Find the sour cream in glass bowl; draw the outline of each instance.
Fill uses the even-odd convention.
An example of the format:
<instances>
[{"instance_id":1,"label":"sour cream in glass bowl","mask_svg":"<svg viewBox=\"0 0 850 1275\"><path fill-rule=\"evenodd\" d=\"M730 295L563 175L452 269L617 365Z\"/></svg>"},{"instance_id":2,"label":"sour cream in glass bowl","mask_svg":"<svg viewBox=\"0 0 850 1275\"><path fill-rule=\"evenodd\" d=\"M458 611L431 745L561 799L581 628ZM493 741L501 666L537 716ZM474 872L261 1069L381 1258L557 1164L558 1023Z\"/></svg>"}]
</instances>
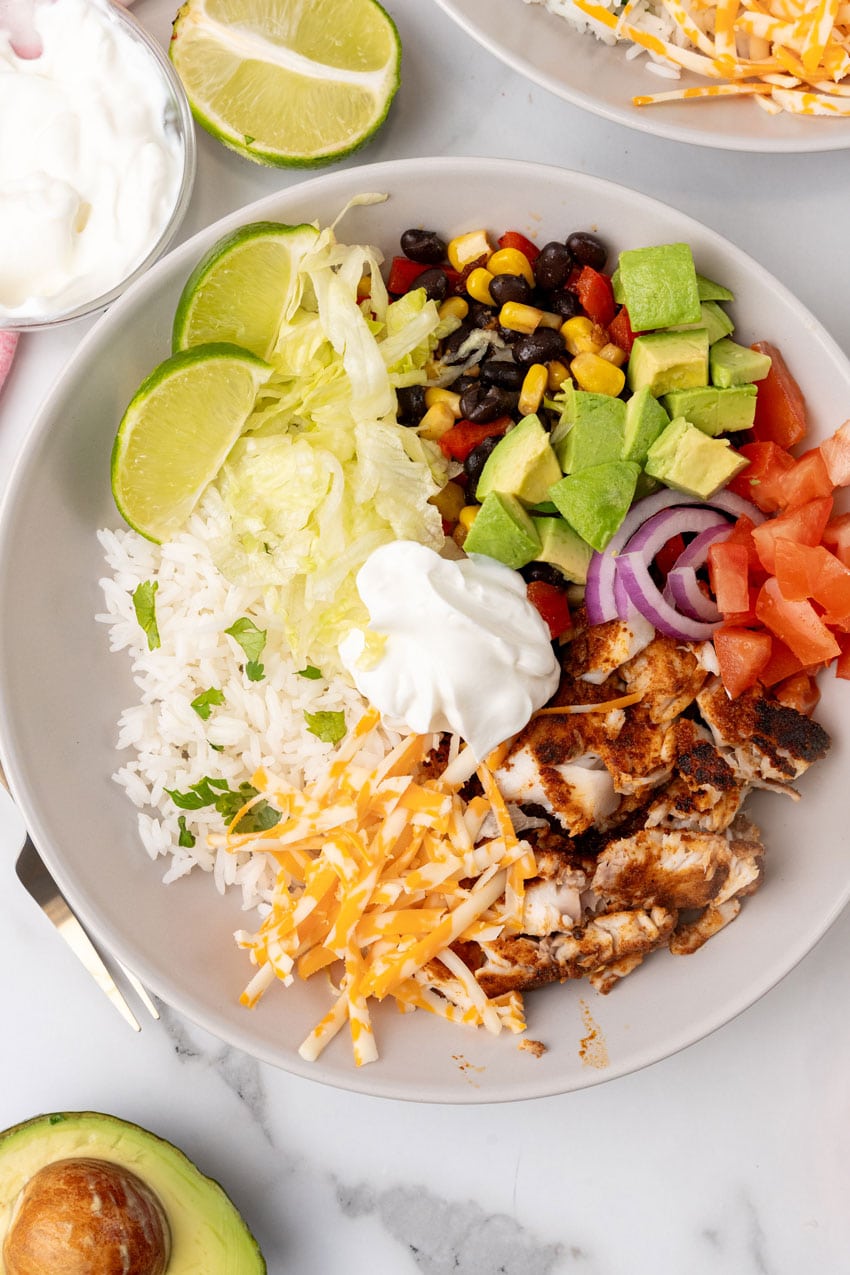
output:
<instances>
[{"instance_id":1,"label":"sour cream in glass bowl","mask_svg":"<svg viewBox=\"0 0 850 1275\"><path fill-rule=\"evenodd\" d=\"M195 174L194 128L185 92L164 52L131 15L109 0L5 0L0 5L0 289L0 329L46 328L103 309L151 265L171 241L187 209Z\"/></svg>"}]
</instances>

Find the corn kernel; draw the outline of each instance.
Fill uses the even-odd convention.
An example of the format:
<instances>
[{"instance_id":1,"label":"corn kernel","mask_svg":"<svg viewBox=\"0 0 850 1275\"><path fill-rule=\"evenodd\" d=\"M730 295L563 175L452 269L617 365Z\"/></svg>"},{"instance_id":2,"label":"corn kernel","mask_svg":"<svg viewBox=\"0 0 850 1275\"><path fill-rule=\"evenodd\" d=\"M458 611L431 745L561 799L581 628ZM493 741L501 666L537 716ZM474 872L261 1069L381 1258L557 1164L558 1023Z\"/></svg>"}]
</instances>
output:
<instances>
[{"instance_id":1,"label":"corn kernel","mask_svg":"<svg viewBox=\"0 0 850 1275\"><path fill-rule=\"evenodd\" d=\"M594 393L609 395L615 397L620 394L625 384L625 373L609 361L592 352L582 352L573 358L570 369L573 377L581 389Z\"/></svg>"},{"instance_id":2,"label":"corn kernel","mask_svg":"<svg viewBox=\"0 0 850 1275\"><path fill-rule=\"evenodd\" d=\"M502 307L499 314L499 321L502 326L513 331L518 331L524 334L529 334L535 331L539 324L542 311L534 307L515 302L506 302Z\"/></svg>"},{"instance_id":3,"label":"corn kernel","mask_svg":"<svg viewBox=\"0 0 850 1275\"><path fill-rule=\"evenodd\" d=\"M431 441L437 441L452 428L455 422L455 417L450 407L444 402L438 402L427 409L418 426L418 432L421 437Z\"/></svg>"},{"instance_id":4,"label":"corn kernel","mask_svg":"<svg viewBox=\"0 0 850 1275\"><path fill-rule=\"evenodd\" d=\"M471 271L466 281L466 291L473 300L489 305L494 305L495 301L490 292L490 286L494 277L488 268L479 267Z\"/></svg>"},{"instance_id":5,"label":"corn kernel","mask_svg":"<svg viewBox=\"0 0 850 1275\"><path fill-rule=\"evenodd\" d=\"M455 419L459 419L461 415L460 402L460 395L447 389L439 387L429 387L425 392L425 400L426 408L430 408L440 402L445 403L453 413Z\"/></svg>"},{"instance_id":6,"label":"corn kernel","mask_svg":"<svg viewBox=\"0 0 850 1275\"><path fill-rule=\"evenodd\" d=\"M520 391L518 402L518 410L521 415L527 415L538 410L548 383L548 371L546 365L539 363L535 363L530 366L524 378Z\"/></svg>"},{"instance_id":7,"label":"corn kernel","mask_svg":"<svg viewBox=\"0 0 850 1275\"><path fill-rule=\"evenodd\" d=\"M555 313L542 311L539 326L542 328L547 328L555 330L559 330L563 324L563 317Z\"/></svg>"},{"instance_id":8,"label":"corn kernel","mask_svg":"<svg viewBox=\"0 0 850 1275\"><path fill-rule=\"evenodd\" d=\"M466 233L451 240L447 247L447 255L450 263L455 270L460 271L472 263L490 257L492 249L484 229Z\"/></svg>"},{"instance_id":9,"label":"corn kernel","mask_svg":"<svg viewBox=\"0 0 850 1275\"><path fill-rule=\"evenodd\" d=\"M458 518L458 522L468 531L471 527L481 507L477 505L468 505L461 508Z\"/></svg>"},{"instance_id":10,"label":"corn kernel","mask_svg":"<svg viewBox=\"0 0 850 1275\"><path fill-rule=\"evenodd\" d=\"M559 390L570 377L569 370L567 366L559 360L551 360L548 365L548 372L547 387L549 391L553 393Z\"/></svg>"},{"instance_id":11,"label":"corn kernel","mask_svg":"<svg viewBox=\"0 0 850 1275\"><path fill-rule=\"evenodd\" d=\"M607 342L598 352L600 356L618 367L622 367L626 363L628 356L626 352L622 348L611 342Z\"/></svg>"},{"instance_id":12,"label":"corn kernel","mask_svg":"<svg viewBox=\"0 0 850 1275\"><path fill-rule=\"evenodd\" d=\"M565 339L566 346L569 353L574 356L586 352L598 354L607 341L607 337L603 329L596 325L586 316L576 316L563 323L560 330Z\"/></svg>"},{"instance_id":13,"label":"corn kernel","mask_svg":"<svg viewBox=\"0 0 850 1275\"><path fill-rule=\"evenodd\" d=\"M458 482L450 481L439 491L429 498L429 503L435 506L446 521L452 523L457 522L465 504L466 496L464 488Z\"/></svg>"},{"instance_id":14,"label":"corn kernel","mask_svg":"<svg viewBox=\"0 0 850 1275\"><path fill-rule=\"evenodd\" d=\"M514 248L504 248L494 252L488 262L488 267L493 275L514 275L524 277L531 288L535 287L535 280L533 271L529 261L525 254Z\"/></svg>"},{"instance_id":15,"label":"corn kernel","mask_svg":"<svg viewBox=\"0 0 850 1275\"><path fill-rule=\"evenodd\" d=\"M467 302L464 298L457 296L453 296L446 299L440 306L438 310L438 315L441 320L452 317L462 320L466 318L469 312L469 306Z\"/></svg>"}]
</instances>

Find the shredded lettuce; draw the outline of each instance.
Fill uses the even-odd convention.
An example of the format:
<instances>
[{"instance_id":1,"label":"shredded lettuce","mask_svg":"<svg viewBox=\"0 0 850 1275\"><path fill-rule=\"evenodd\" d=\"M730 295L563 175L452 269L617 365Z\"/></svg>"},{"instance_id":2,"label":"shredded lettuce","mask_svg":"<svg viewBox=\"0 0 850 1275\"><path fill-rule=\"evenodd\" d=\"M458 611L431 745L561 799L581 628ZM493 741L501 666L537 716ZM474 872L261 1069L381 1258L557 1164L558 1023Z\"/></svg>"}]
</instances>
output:
<instances>
[{"instance_id":1,"label":"shredded lettuce","mask_svg":"<svg viewBox=\"0 0 850 1275\"><path fill-rule=\"evenodd\" d=\"M425 367L445 329L434 304L418 289L390 303L380 272L381 256L373 247L339 244L331 227L320 232L312 249L302 258L270 360L276 371L261 392L254 412L208 495L205 507L219 529L212 548L218 566L231 581L261 586L282 617L285 635L296 659L313 659L328 673L341 669L336 646L351 628L364 626L369 618L356 590L355 575L374 549L394 539L412 539L439 550L444 543L441 516L430 500L447 481L450 469L438 447L397 423L395 388L427 381Z\"/></svg>"}]
</instances>

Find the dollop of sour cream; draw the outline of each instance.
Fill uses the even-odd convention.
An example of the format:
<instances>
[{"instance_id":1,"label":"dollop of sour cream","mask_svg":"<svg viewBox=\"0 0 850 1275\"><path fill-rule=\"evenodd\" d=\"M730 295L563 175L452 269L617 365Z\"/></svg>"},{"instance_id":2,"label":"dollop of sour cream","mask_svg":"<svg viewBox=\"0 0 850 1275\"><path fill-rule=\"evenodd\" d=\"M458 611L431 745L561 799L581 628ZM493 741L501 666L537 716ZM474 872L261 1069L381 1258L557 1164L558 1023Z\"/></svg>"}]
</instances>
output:
<instances>
[{"instance_id":1,"label":"dollop of sour cream","mask_svg":"<svg viewBox=\"0 0 850 1275\"><path fill-rule=\"evenodd\" d=\"M389 720L420 734L444 730L457 733L469 744L478 761L519 730L552 695L559 682L559 667L547 626L527 598L525 582L517 572L480 554L461 560L448 560L416 542L396 541L374 550L357 575L357 589L370 614L369 635L377 634L385 642L375 661L365 631L355 628L340 644L340 654L359 691Z\"/></svg>"},{"instance_id":2,"label":"dollop of sour cream","mask_svg":"<svg viewBox=\"0 0 850 1275\"><path fill-rule=\"evenodd\" d=\"M172 123L172 96L164 75L148 51L113 14L107 0L55 0L51 3L22 0L31 6L32 37L25 46L11 19L7 1L0 11L0 328L4 319L41 320L74 309L112 289L143 260L163 230L176 204L182 176L184 145Z\"/></svg>"}]
</instances>

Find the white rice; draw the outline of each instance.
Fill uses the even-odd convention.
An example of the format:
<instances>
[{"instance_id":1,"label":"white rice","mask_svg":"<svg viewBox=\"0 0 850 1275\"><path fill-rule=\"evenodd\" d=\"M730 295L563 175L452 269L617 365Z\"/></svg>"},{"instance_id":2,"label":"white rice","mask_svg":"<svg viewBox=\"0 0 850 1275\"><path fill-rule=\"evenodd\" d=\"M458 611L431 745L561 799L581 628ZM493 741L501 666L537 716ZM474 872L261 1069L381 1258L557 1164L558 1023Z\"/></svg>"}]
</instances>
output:
<instances>
[{"instance_id":1,"label":"white rice","mask_svg":"<svg viewBox=\"0 0 850 1275\"><path fill-rule=\"evenodd\" d=\"M638 29L675 45L689 47L690 43L677 26L674 20L661 3L651 0L640 0L629 12L627 21ZM524 0L529 4L542 4L552 13L563 18L570 25L581 32L591 34L608 45L616 44L620 38L617 32L585 14L570 0ZM679 67L668 59L645 51L635 44L628 44L625 48L624 55L628 61L643 56L646 69L663 78L678 79L680 75ZM617 15L621 12L624 6L621 0L595 0L599 5Z\"/></svg>"},{"instance_id":2,"label":"white rice","mask_svg":"<svg viewBox=\"0 0 850 1275\"><path fill-rule=\"evenodd\" d=\"M206 777L226 779L234 790L261 766L293 785L302 786L321 775L334 748L307 730L304 711L343 711L349 727L359 718L366 704L357 691L340 678L312 680L301 676L284 643L282 618L265 605L261 589L232 586L212 563L207 541L212 530L196 515L187 531L160 547L127 530L102 530L98 534L111 574L100 581L106 609L96 620L109 626L109 650L128 655L139 698L120 715L116 748L128 755L113 777L136 807L140 840L151 859L168 859L164 881L171 882L197 868L212 873L219 892L232 885L241 889L245 909L270 900L277 867L266 854L232 853L207 845L208 834L224 832L224 821L212 806L195 811L178 810L165 789L185 791ZM260 660L265 674L261 681L251 682L244 673L245 653L225 631L244 615L268 635ZM158 582L155 604L161 647L151 651L135 614L132 592L144 581ZM214 707L205 722L191 706L192 699L213 686L223 691L224 703ZM179 846L179 816L196 839L193 847Z\"/></svg>"}]
</instances>

